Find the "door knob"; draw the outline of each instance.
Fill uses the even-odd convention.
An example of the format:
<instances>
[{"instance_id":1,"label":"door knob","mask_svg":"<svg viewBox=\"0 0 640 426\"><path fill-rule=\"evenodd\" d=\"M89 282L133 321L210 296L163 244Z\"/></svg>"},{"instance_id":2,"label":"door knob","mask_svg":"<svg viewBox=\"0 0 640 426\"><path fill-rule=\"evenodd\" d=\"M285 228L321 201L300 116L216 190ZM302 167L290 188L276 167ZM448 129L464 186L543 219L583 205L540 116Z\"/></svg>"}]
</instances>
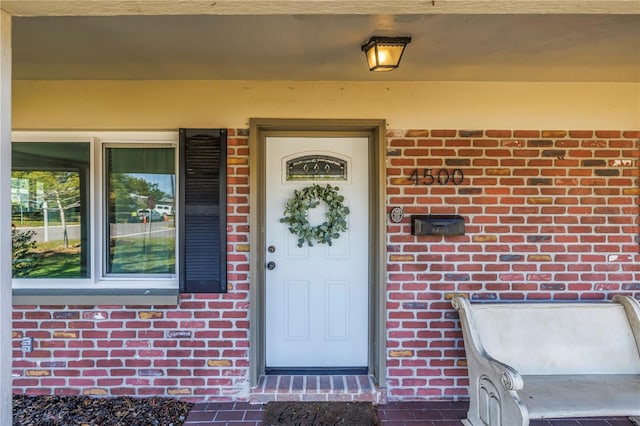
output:
<instances>
[{"instance_id":1,"label":"door knob","mask_svg":"<svg viewBox=\"0 0 640 426\"><path fill-rule=\"evenodd\" d=\"M269 253L274 253L276 250L275 246L271 245L270 245L267 250L268 250Z\"/></svg>"},{"instance_id":2,"label":"door knob","mask_svg":"<svg viewBox=\"0 0 640 426\"><path fill-rule=\"evenodd\" d=\"M272 261L271 261L267 263L267 268L268 270L272 270L275 269L276 265L276 263Z\"/></svg>"}]
</instances>

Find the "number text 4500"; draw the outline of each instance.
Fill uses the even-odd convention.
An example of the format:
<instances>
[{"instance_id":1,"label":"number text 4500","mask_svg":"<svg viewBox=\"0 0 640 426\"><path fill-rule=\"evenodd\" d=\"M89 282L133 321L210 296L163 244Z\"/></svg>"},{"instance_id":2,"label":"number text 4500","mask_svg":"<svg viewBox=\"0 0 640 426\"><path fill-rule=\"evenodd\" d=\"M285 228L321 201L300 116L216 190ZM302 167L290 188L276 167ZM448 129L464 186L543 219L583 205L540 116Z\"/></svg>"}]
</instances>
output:
<instances>
[{"instance_id":1,"label":"number text 4500","mask_svg":"<svg viewBox=\"0 0 640 426\"><path fill-rule=\"evenodd\" d=\"M427 168L423 169L415 169L408 179L413 181L415 185L434 185L432 184L446 185L450 182L454 185L461 185L464 179L464 173L462 169L454 169L450 171L446 169L436 169Z\"/></svg>"}]
</instances>

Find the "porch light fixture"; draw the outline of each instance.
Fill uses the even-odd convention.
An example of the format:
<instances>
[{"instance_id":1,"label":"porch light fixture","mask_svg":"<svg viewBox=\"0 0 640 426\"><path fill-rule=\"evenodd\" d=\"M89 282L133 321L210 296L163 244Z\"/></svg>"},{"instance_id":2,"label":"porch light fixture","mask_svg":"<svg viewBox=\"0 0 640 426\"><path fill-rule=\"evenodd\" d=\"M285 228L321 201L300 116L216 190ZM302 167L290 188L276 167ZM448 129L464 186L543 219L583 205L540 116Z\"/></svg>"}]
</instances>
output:
<instances>
[{"instance_id":1,"label":"porch light fixture","mask_svg":"<svg viewBox=\"0 0 640 426\"><path fill-rule=\"evenodd\" d=\"M383 37L373 36L362 47L362 51L365 53L370 71L391 71L398 68L401 59L406 45L411 42L411 37Z\"/></svg>"}]
</instances>

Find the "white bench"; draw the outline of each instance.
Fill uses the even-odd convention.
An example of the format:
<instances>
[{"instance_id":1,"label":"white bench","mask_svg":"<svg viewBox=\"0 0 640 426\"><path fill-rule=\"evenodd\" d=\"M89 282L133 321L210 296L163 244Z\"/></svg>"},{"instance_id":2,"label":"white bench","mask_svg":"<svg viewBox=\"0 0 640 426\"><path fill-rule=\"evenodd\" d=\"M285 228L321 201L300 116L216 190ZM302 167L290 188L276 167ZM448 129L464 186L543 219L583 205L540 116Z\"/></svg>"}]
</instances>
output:
<instances>
[{"instance_id":1,"label":"white bench","mask_svg":"<svg viewBox=\"0 0 640 426\"><path fill-rule=\"evenodd\" d=\"M451 301L460 314L470 380L470 406L464 424L469 426L527 426L530 419L612 416L640 416L640 303L631 297L615 296L612 302L578 303L471 303L465 298L458 296Z\"/></svg>"}]
</instances>

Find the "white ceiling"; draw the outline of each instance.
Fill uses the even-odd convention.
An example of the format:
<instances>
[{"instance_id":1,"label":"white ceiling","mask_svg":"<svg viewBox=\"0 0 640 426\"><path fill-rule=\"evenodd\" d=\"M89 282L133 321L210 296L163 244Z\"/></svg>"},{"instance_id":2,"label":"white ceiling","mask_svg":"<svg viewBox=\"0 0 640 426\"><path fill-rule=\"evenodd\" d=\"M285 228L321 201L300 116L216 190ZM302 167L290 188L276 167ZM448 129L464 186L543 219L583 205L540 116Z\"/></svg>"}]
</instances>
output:
<instances>
[{"instance_id":1,"label":"white ceiling","mask_svg":"<svg viewBox=\"0 0 640 426\"><path fill-rule=\"evenodd\" d=\"M296 14L144 16L53 16L13 17L13 79L164 79L406 81L479 81L640 82L640 14L574 14L350 14ZM399 70L388 73L373 73L368 71L360 45L373 35L412 36Z\"/></svg>"}]
</instances>

